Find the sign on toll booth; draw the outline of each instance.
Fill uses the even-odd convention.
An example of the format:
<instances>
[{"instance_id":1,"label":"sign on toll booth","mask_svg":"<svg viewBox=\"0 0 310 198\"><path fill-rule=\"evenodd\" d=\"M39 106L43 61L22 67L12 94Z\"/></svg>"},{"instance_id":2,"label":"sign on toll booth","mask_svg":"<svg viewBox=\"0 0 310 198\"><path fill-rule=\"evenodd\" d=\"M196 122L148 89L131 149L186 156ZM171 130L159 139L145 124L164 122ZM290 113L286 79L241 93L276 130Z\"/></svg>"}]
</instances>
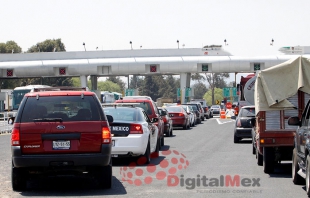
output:
<instances>
[{"instance_id":1,"label":"sign on toll booth","mask_svg":"<svg viewBox=\"0 0 310 198\"><path fill-rule=\"evenodd\" d=\"M135 89L126 89L125 94L125 96L134 96L135 94Z\"/></svg>"},{"instance_id":2,"label":"sign on toll booth","mask_svg":"<svg viewBox=\"0 0 310 198\"><path fill-rule=\"evenodd\" d=\"M223 88L223 97L225 98L229 98L231 102L232 101L237 101L238 99L237 92L237 88L235 87L225 87L227 88Z\"/></svg>"}]
</instances>

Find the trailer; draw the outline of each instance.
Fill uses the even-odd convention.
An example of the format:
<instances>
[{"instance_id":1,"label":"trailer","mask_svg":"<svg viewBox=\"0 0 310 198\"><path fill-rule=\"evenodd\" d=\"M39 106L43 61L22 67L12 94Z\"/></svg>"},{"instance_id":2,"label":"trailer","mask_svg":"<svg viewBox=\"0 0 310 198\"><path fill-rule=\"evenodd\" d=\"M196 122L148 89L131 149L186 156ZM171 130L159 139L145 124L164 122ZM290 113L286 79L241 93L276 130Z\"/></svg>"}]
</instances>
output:
<instances>
[{"instance_id":1,"label":"trailer","mask_svg":"<svg viewBox=\"0 0 310 198\"><path fill-rule=\"evenodd\" d=\"M294 146L294 139L297 127L289 125L287 123L288 118L292 116L299 115L300 118L305 105L310 98L310 65L309 56L299 56L283 63L258 72L256 81L254 94L255 104L256 118L252 121L253 125L252 136L253 154L256 154L257 164L264 167L264 173L272 173L276 164L286 160L292 161L292 154Z\"/></svg>"}]
</instances>

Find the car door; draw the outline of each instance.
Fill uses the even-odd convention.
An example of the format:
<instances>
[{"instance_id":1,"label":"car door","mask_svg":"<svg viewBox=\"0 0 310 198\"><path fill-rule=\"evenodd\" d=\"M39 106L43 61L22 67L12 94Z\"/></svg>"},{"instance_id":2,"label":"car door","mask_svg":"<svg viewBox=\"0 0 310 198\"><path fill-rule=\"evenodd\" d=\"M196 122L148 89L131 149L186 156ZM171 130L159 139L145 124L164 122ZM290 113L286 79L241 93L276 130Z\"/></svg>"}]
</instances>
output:
<instances>
[{"instance_id":1,"label":"car door","mask_svg":"<svg viewBox=\"0 0 310 198\"><path fill-rule=\"evenodd\" d=\"M296 138L298 143L299 141L299 148L297 148L298 152L302 153L303 155L305 152L305 147L306 141L309 131L310 124L309 121L310 110L309 107L310 102L308 102L304 111L302 115L301 126L297 129Z\"/></svg>"},{"instance_id":2,"label":"car door","mask_svg":"<svg viewBox=\"0 0 310 198\"><path fill-rule=\"evenodd\" d=\"M147 123L148 123L148 127L150 132L150 144L151 152L154 152L156 148L158 132L158 128L150 119L145 111L143 111L144 118Z\"/></svg>"}]
</instances>

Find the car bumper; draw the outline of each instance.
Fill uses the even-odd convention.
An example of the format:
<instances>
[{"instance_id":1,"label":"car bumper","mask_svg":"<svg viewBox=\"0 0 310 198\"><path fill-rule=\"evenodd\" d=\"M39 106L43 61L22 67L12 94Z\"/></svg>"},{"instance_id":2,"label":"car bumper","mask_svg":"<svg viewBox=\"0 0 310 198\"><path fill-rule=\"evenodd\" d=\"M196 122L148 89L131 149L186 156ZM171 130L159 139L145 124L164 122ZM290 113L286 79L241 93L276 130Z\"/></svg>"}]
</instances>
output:
<instances>
[{"instance_id":1,"label":"car bumper","mask_svg":"<svg viewBox=\"0 0 310 198\"><path fill-rule=\"evenodd\" d=\"M181 126L185 126L186 124L186 119L182 118L184 119L173 119L173 126L176 127Z\"/></svg>"},{"instance_id":2,"label":"car bumper","mask_svg":"<svg viewBox=\"0 0 310 198\"><path fill-rule=\"evenodd\" d=\"M252 136L252 128L236 128L235 131L235 135L236 137L245 138L251 138Z\"/></svg>"},{"instance_id":3,"label":"car bumper","mask_svg":"<svg viewBox=\"0 0 310 198\"><path fill-rule=\"evenodd\" d=\"M66 165L75 166L89 166L87 165L96 166L105 166L109 164L111 155L112 144L103 144L101 148L101 153L82 153L76 154L72 153L68 154L41 154L31 155L27 154L27 155L21 153L20 146L11 146L12 156L12 160L14 167L49 167L54 165L57 166L61 165L66 166Z\"/></svg>"},{"instance_id":4,"label":"car bumper","mask_svg":"<svg viewBox=\"0 0 310 198\"><path fill-rule=\"evenodd\" d=\"M132 134L126 137L113 137L112 140L114 142L114 146L112 148L112 155L141 155L145 153L148 141L148 136L146 135L137 135L139 134L132 135Z\"/></svg>"}]
</instances>

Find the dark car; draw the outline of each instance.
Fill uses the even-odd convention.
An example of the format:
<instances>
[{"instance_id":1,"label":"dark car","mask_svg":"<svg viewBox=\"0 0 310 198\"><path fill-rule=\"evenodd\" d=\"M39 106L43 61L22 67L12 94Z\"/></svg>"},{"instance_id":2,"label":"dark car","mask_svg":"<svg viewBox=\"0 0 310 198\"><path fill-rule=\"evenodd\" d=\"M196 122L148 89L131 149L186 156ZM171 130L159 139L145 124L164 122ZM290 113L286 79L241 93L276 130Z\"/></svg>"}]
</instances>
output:
<instances>
[{"instance_id":1,"label":"dark car","mask_svg":"<svg viewBox=\"0 0 310 198\"><path fill-rule=\"evenodd\" d=\"M237 117L236 117L233 116L231 117L236 119L234 130L234 143L238 143L242 138L252 138L252 130L253 126L251 122L252 122L253 118L255 118L255 106L243 106L240 111Z\"/></svg>"},{"instance_id":2,"label":"dark car","mask_svg":"<svg viewBox=\"0 0 310 198\"><path fill-rule=\"evenodd\" d=\"M204 114L206 119L214 118L213 117L213 113L210 108L211 107L205 106L203 107L204 111Z\"/></svg>"},{"instance_id":3,"label":"dark car","mask_svg":"<svg viewBox=\"0 0 310 198\"><path fill-rule=\"evenodd\" d=\"M202 122L204 119L204 112L202 108L200 103L198 102L191 102L193 103L181 104L184 105L191 105L196 115L196 123L198 124L202 123Z\"/></svg>"},{"instance_id":4,"label":"dark car","mask_svg":"<svg viewBox=\"0 0 310 198\"><path fill-rule=\"evenodd\" d=\"M183 127L183 129L189 129L190 127L190 121L189 117L187 113L182 107L183 106L179 105L177 106L170 106L166 108L169 113L169 115L171 118L173 122L173 127Z\"/></svg>"},{"instance_id":5,"label":"dark car","mask_svg":"<svg viewBox=\"0 0 310 198\"><path fill-rule=\"evenodd\" d=\"M310 121L309 123L310 113L310 99L302 113L301 120L298 116L294 117L290 117L288 120L288 124L293 126L297 126L298 127L295 134L294 143L294 147L292 157L292 179L294 184L302 184L306 183L306 187L305 188L308 196L310 196L310 156L309 139L310 141L309 132L309 127Z\"/></svg>"},{"instance_id":6,"label":"dark car","mask_svg":"<svg viewBox=\"0 0 310 198\"><path fill-rule=\"evenodd\" d=\"M101 188L111 188L112 184L112 172L111 151L112 145L110 129L107 117L111 120L113 118L105 115L97 96L93 92L82 90L54 89L38 89L26 94L23 99L16 117L14 121L11 136L12 166L11 173L12 187L14 191L26 190L28 179L35 176L59 176L88 175L96 178Z\"/></svg>"},{"instance_id":7,"label":"dark car","mask_svg":"<svg viewBox=\"0 0 310 198\"><path fill-rule=\"evenodd\" d=\"M170 119L169 114L166 108L162 107L158 107L159 112L164 122L164 132L167 137L173 136L173 122L171 118Z\"/></svg>"}]
</instances>

